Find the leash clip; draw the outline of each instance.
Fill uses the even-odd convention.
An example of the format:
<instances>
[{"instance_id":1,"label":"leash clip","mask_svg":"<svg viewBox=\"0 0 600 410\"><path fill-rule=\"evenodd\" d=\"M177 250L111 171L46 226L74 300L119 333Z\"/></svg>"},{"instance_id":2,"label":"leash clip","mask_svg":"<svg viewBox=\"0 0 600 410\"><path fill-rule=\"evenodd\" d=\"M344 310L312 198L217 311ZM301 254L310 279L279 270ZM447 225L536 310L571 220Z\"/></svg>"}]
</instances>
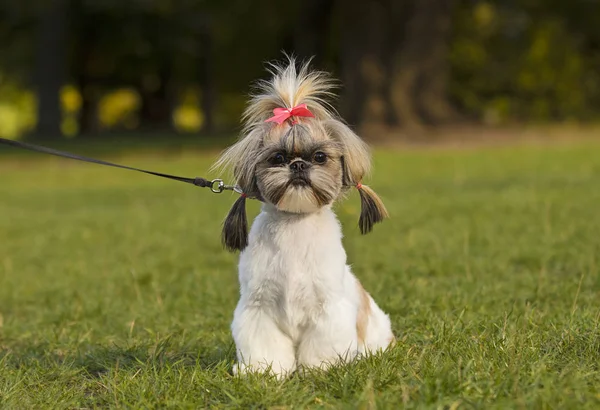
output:
<instances>
[{"instance_id":1,"label":"leash clip","mask_svg":"<svg viewBox=\"0 0 600 410\"><path fill-rule=\"evenodd\" d=\"M210 188L213 193L222 193L225 188L225 185L222 179L215 179L211 181L210 182Z\"/></svg>"},{"instance_id":2,"label":"leash clip","mask_svg":"<svg viewBox=\"0 0 600 410\"><path fill-rule=\"evenodd\" d=\"M243 192L239 186L235 185L225 185L223 180L221 179L215 179L211 181L209 186L212 192L215 193L219 194L223 192L225 190L231 190L236 192L240 194Z\"/></svg>"}]
</instances>

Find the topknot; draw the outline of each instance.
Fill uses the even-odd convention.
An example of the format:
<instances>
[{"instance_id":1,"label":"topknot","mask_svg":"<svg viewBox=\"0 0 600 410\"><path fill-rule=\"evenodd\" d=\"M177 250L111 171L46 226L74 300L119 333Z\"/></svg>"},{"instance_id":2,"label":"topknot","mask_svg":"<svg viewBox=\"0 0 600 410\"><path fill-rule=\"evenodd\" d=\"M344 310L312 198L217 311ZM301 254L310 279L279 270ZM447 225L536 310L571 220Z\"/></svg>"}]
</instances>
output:
<instances>
[{"instance_id":1,"label":"topknot","mask_svg":"<svg viewBox=\"0 0 600 410\"><path fill-rule=\"evenodd\" d=\"M248 105L243 115L244 130L243 134L248 134L255 128L262 125L272 114L275 108L286 108L290 109L300 104L306 104L317 120L325 120L335 117L335 111L328 101L336 97L332 90L336 88L336 84L326 72L310 70L310 60L302 64L298 65L294 57L288 56L284 63L270 63L268 71L271 75L271 79L258 81L255 86Z\"/></svg>"}]
</instances>

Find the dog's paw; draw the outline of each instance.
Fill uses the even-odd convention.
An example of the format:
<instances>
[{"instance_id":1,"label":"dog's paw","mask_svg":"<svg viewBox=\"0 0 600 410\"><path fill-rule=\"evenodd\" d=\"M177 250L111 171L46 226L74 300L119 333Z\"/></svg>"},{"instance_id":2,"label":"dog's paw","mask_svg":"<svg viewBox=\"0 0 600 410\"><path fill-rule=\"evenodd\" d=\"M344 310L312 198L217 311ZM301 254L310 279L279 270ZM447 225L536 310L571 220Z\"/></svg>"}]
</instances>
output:
<instances>
[{"instance_id":1,"label":"dog's paw","mask_svg":"<svg viewBox=\"0 0 600 410\"><path fill-rule=\"evenodd\" d=\"M266 374L274 376L279 380L282 380L289 376L294 372L295 368L288 369L276 364L255 363L255 364L248 365L244 363L238 362L234 364L232 371L234 376L241 376L255 374L264 375Z\"/></svg>"}]
</instances>

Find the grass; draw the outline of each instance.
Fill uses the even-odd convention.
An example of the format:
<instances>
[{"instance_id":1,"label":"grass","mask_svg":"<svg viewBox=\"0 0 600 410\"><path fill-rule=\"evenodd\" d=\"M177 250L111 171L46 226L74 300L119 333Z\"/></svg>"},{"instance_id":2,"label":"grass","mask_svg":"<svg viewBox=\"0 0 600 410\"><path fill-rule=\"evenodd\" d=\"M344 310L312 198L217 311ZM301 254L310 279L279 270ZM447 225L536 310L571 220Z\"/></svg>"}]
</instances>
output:
<instances>
[{"instance_id":1,"label":"grass","mask_svg":"<svg viewBox=\"0 0 600 410\"><path fill-rule=\"evenodd\" d=\"M0 407L7 408L347 408L599 408L600 400L600 154L599 142L582 142L565 145L440 150L381 151L376 153L376 171L371 185L382 195L393 217L362 238L356 226L359 203L356 193L336 208L345 229L345 245L356 275L390 316L400 343L389 352L324 372L316 371L281 382L263 376L231 377L234 350L228 327L237 298L236 256L221 250L220 223L235 198L229 193L214 195L204 190L135 173L40 156L0 156ZM102 157L130 165L188 176L205 175L214 156L184 151L163 157L149 152ZM249 212L255 216L259 204L252 203Z\"/></svg>"}]
</instances>

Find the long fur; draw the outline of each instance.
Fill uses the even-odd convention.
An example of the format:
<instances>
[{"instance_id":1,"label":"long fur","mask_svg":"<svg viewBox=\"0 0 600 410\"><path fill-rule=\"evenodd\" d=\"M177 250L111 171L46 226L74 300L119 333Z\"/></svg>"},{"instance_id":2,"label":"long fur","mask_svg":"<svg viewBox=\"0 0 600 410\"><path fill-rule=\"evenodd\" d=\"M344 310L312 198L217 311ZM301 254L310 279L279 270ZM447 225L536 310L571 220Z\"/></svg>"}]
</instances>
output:
<instances>
[{"instance_id":1,"label":"long fur","mask_svg":"<svg viewBox=\"0 0 600 410\"><path fill-rule=\"evenodd\" d=\"M256 83L249 102L242 117L243 126L242 135L238 142L223 152L213 168L218 170L233 169L234 177L245 192L253 189L249 185L254 175L254 169L243 165L254 163L248 158L255 158L262 144L264 135L272 125L263 122L270 117L275 108L291 108L299 104L307 104L310 110L318 120L333 119L335 111L328 100L335 97L331 90L336 86L325 72L309 70L309 61L298 68L294 57L288 57L287 64L269 63L269 71L272 76L271 80L263 80Z\"/></svg>"},{"instance_id":2,"label":"long fur","mask_svg":"<svg viewBox=\"0 0 600 410\"><path fill-rule=\"evenodd\" d=\"M387 210L378 195L369 187L362 184L358 190L360 195L361 203L361 211L359 219L359 227L362 234L368 234L372 229L374 224L380 222L389 216Z\"/></svg>"},{"instance_id":3,"label":"long fur","mask_svg":"<svg viewBox=\"0 0 600 410\"><path fill-rule=\"evenodd\" d=\"M348 361L387 348L394 340L389 317L362 288L347 262L341 239L342 235L339 222L330 207L305 215L280 212L271 205L265 204L262 211L252 225L248 247L240 255L239 267L240 297L231 327L238 360L234 367L236 373L271 371L281 378L302 367L326 367L342 361Z\"/></svg>"},{"instance_id":4,"label":"long fur","mask_svg":"<svg viewBox=\"0 0 600 410\"><path fill-rule=\"evenodd\" d=\"M318 120L324 120L333 117L335 112L328 100L336 96L332 91L335 87L335 83L326 72L310 70L310 61L303 64L298 68L294 57L288 57L288 61L284 64L276 63L269 63L269 72L272 76L270 80L263 80L256 83L249 103L242 118L245 125L243 133L248 133L257 127L261 126L267 118L271 116L273 109L278 108L291 108L299 104L306 104Z\"/></svg>"},{"instance_id":5,"label":"long fur","mask_svg":"<svg viewBox=\"0 0 600 410\"><path fill-rule=\"evenodd\" d=\"M310 70L308 62L298 66L294 58L288 56L288 61L282 64L272 63L268 68L273 78L257 82L253 93L243 116L243 125L242 136L237 143L226 149L212 168L222 171L231 169L236 183L249 198L260 198L260 191L256 179L256 158L260 156L272 124L264 123L272 114L273 109L280 107L291 108L299 104L306 104L315 117L313 124L323 128L328 135L342 147L343 153L341 160L343 169L342 177L344 190L355 186L369 174L371 166L370 159L370 151L368 145L339 118L329 102L334 96L332 91L336 84L325 72ZM361 192L361 211L359 222L362 234L370 232L374 223L380 221L388 215L382 202L372 189ZM232 232L243 233L243 227L233 225L241 222L244 218L233 218L230 212L223 230L223 237L231 237ZM225 242L228 249L239 249L230 247ZM236 215L240 212L238 205ZM246 243L246 239L238 243Z\"/></svg>"},{"instance_id":6,"label":"long fur","mask_svg":"<svg viewBox=\"0 0 600 410\"><path fill-rule=\"evenodd\" d=\"M344 172L344 184L348 187L353 187L361 181L370 173L371 167L371 157L370 150L367 144L346 125L341 121L337 119L331 119L323 122L323 125L330 135L343 146Z\"/></svg>"},{"instance_id":7,"label":"long fur","mask_svg":"<svg viewBox=\"0 0 600 410\"><path fill-rule=\"evenodd\" d=\"M223 229L223 242L228 250L241 250L239 265L240 297L231 327L238 358L234 372L271 371L283 377L303 366L326 366L378 350L386 349L394 339L389 318L362 287L347 264L340 225L332 209L332 204L353 186L359 188L361 199L360 227L364 234L388 214L382 202L370 188L359 185L370 169L370 154L367 145L340 119L326 102L331 95L332 83L324 73L310 71L306 64L297 69L294 59L290 59L286 65L271 65L273 79L259 83L244 116L243 137L225 152L215 166L232 168L236 182L247 196L260 199L264 204L248 235L244 196L237 200L226 218ZM275 107L292 107L305 103L315 117L294 116L293 120L281 124L265 123Z\"/></svg>"},{"instance_id":8,"label":"long fur","mask_svg":"<svg viewBox=\"0 0 600 410\"><path fill-rule=\"evenodd\" d=\"M230 251L241 251L245 249L248 243L248 228L245 204L246 200L246 195L241 195L236 201L230 210L223 224L222 237L222 242L226 249Z\"/></svg>"}]
</instances>

